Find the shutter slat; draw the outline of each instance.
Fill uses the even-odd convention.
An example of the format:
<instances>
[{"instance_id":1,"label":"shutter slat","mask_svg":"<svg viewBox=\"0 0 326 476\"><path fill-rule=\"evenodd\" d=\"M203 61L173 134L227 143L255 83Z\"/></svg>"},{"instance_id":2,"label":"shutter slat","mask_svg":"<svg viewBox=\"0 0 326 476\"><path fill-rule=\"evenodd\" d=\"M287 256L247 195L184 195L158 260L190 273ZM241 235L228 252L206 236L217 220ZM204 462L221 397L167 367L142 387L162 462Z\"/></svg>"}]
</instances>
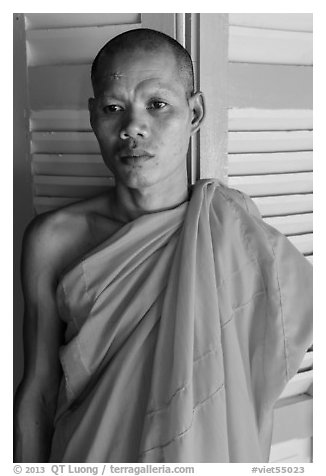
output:
<instances>
[{"instance_id":1,"label":"shutter slat","mask_svg":"<svg viewBox=\"0 0 326 476\"><path fill-rule=\"evenodd\" d=\"M304 438L312 436L312 404L313 400L312 397L305 394L300 395L284 399L280 399L276 404L274 411L274 415L273 434L272 438L273 444L295 438Z\"/></svg>"},{"instance_id":2,"label":"shutter slat","mask_svg":"<svg viewBox=\"0 0 326 476\"><path fill-rule=\"evenodd\" d=\"M91 153L99 154L100 152L99 147L94 134L91 132L33 132L31 135L31 153L66 153L71 154L86 153L90 154Z\"/></svg>"},{"instance_id":3,"label":"shutter slat","mask_svg":"<svg viewBox=\"0 0 326 476\"><path fill-rule=\"evenodd\" d=\"M90 124L89 114L88 110L78 110L64 109L52 110L44 109L46 110L31 111L30 120L30 130L33 131L92 131Z\"/></svg>"},{"instance_id":4,"label":"shutter slat","mask_svg":"<svg viewBox=\"0 0 326 476\"><path fill-rule=\"evenodd\" d=\"M114 179L111 177L74 177L34 176L34 191L35 195L42 196L67 197L80 197L80 198L92 196L105 191L110 186L114 186Z\"/></svg>"},{"instance_id":5,"label":"shutter slat","mask_svg":"<svg viewBox=\"0 0 326 476\"><path fill-rule=\"evenodd\" d=\"M282 233L286 235L291 235L308 233L312 232L313 228L313 213L307 213L300 215L294 215L274 217L265 218L264 221L273 227L277 229Z\"/></svg>"},{"instance_id":6,"label":"shutter slat","mask_svg":"<svg viewBox=\"0 0 326 476\"><path fill-rule=\"evenodd\" d=\"M308 371L296 374L287 384L279 398L286 398L291 397L302 394L307 392L312 383L313 377L313 370Z\"/></svg>"},{"instance_id":7,"label":"shutter slat","mask_svg":"<svg viewBox=\"0 0 326 476\"><path fill-rule=\"evenodd\" d=\"M284 215L300 213L305 213L313 211L313 194L303 194L301 195L284 195L276 196L258 197L254 197L253 200L257 206L260 212L263 217L270 216Z\"/></svg>"},{"instance_id":8,"label":"shutter slat","mask_svg":"<svg viewBox=\"0 0 326 476\"><path fill-rule=\"evenodd\" d=\"M32 157L32 171L34 175L75 176L105 176L112 176L111 172L105 165L101 156L102 155L90 154L92 155L86 154L83 155L79 154L34 154Z\"/></svg>"},{"instance_id":9,"label":"shutter slat","mask_svg":"<svg viewBox=\"0 0 326 476\"><path fill-rule=\"evenodd\" d=\"M81 200L81 198L71 197L57 197L53 196L49 197L43 196L34 196L33 203L36 213L42 213L56 209L75 202Z\"/></svg>"},{"instance_id":10,"label":"shutter slat","mask_svg":"<svg viewBox=\"0 0 326 476\"><path fill-rule=\"evenodd\" d=\"M301 439L294 438L287 441L279 442L281 443L272 444L269 459L269 463L311 463L312 461L312 440L311 436L306 438L299 438Z\"/></svg>"},{"instance_id":11,"label":"shutter slat","mask_svg":"<svg viewBox=\"0 0 326 476\"><path fill-rule=\"evenodd\" d=\"M302 372L304 371L311 370L313 363L313 351L307 351L302 361L299 369L298 372Z\"/></svg>"},{"instance_id":12,"label":"shutter slat","mask_svg":"<svg viewBox=\"0 0 326 476\"><path fill-rule=\"evenodd\" d=\"M228 107L241 108L282 109L312 109L313 105L313 66L274 65L251 63L229 63L228 70Z\"/></svg>"},{"instance_id":13,"label":"shutter slat","mask_svg":"<svg viewBox=\"0 0 326 476\"><path fill-rule=\"evenodd\" d=\"M282 30L287 30L313 32L313 15L310 13L229 13L229 24L231 25L252 27L261 28L266 28Z\"/></svg>"},{"instance_id":14,"label":"shutter slat","mask_svg":"<svg viewBox=\"0 0 326 476\"><path fill-rule=\"evenodd\" d=\"M312 131L275 131L265 132L229 132L228 153L269 152L302 151L308 150L312 150Z\"/></svg>"},{"instance_id":15,"label":"shutter slat","mask_svg":"<svg viewBox=\"0 0 326 476\"><path fill-rule=\"evenodd\" d=\"M27 58L28 66L63 64L83 64L92 62L100 48L108 41L122 32L142 27L140 23L138 24L116 25L109 25L94 27L87 27L65 28L41 30L29 30L26 33L27 47Z\"/></svg>"},{"instance_id":16,"label":"shutter slat","mask_svg":"<svg viewBox=\"0 0 326 476\"><path fill-rule=\"evenodd\" d=\"M26 24L27 30L36 29L61 28L72 27L95 26L115 24L121 24L140 23L141 17L140 13L29 13L25 14Z\"/></svg>"},{"instance_id":17,"label":"shutter slat","mask_svg":"<svg viewBox=\"0 0 326 476\"><path fill-rule=\"evenodd\" d=\"M309 255L305 257L307 258L306 259L313 265L313 255Z\"/></svg>"},{"instance_id":18,"label":"shutter slat","mask_svg":"<svg viewBox=\"0 0 326 476\"><path fill-rule=\"evenodd\" d=\"M89 97L93 97L93 93L90 79L91 63L84 65L52 65L29 68L29 95L30 105L32 110L59 109L80 109L84 110L87 109L87 102Z\"/></svg>"},{"instance_id":19,"label":"shutter slat","mask_svg":"<svg viewBox=\"0 0 326 476\"><path fill-rule=\"evenodd\" d=\"M310 233L309 234L299 235L289 236L288 238L292 243L301 253L306 254L312 254L313 248L313 235L314 234Z\"/></svg>"},{"instance_id":20,"label":"shutter slat","mask_svg":"<svg viewBox=\"0 0 326 476\"><path fill-rule=\"evenodd\" d=\"M312 54L312 32L299 32L276 30L265 29L236 26L229 26L229 60L235 62L246 62L257 63L280 64L312 65L313 61Z\"/></svg>"},{"instance_id":21,"label":"shutter slat","mask_svg":"<svg viewBox=\"0 0 326 476\"><path fill-rule=\"evenodd\" d=\"M308 193L312 192L312 172L303 172L301 173L294 173L262 175L229 177L228 184L230 187L238 189L252 196L282 195L289 194Z\"/></svg>"},{"instance_id":22,"label":"shutter slat","mask_svg":"<svg viewBox=\"0 0 326 476\"><path fill-rule=\"evenodd\" d=\"M309 130L313 128L313 115L312 110L306 109L269 109L247 108L243 109L237 108L232 108L228 110L229 131L260 131L264 130L268 131L275 130Z\"/></svg>"},{"instance_id":23,"label":"shutter slat","mask_svg":"<svg viewBox=\"0 0 326 476\"><path fill-rule=\"evenodd\" d=\"M276 173L311 171L313 166L313 155L311 151L304 151L302 152L286 152L258 154L228 154L228 170L229 176L238 175L263 174Z\"/></svg>"}]
</instances>

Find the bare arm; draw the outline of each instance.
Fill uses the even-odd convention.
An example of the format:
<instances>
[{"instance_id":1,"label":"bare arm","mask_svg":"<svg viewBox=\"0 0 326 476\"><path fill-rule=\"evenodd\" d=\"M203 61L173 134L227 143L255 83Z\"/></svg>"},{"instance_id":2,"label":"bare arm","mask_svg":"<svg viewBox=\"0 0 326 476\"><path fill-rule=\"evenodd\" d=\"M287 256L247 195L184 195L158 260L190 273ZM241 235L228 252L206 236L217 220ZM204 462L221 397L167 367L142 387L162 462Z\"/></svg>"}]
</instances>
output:
<instances>
[{"instance_id":1,"label":"bare arm","mask_svg":"<svg viewBox=\"0 0 326 476\"><path fill-rule=\"evenodd\" d=\"M56 273L59 251L57 241L49 224L37 219L26 232L23 245L22 266L22 283L25 302L24 329L24 355L25 361L24 376L15 396L14 421L14 435L15 439L14 458L16 462L48 462L53 429L53 420L56 408L57 397L61 376L61 368L58 356L59 347L62 343L63 325L58 315L55 298L56 280Z\"/></svg>"}]
</instances>

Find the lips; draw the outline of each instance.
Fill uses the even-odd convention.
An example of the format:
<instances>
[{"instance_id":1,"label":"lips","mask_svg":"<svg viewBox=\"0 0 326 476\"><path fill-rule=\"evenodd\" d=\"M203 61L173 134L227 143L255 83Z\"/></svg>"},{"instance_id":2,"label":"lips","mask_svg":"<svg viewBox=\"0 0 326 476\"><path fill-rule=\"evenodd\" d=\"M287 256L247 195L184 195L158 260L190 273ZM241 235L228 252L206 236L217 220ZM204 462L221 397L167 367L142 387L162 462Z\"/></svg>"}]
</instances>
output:
<instances>
[{"instance_id":1,"label":"lips","mask_svg":"<svg viewBox=\"0 0 326 476\"><path fill-rule=\"evenodd\" d=\"M155 156L153 155L148 152L144 150L138 149L134 149L136 150L132 150L124 151L120 153L120 157L122 162L128 164L133 164L149 160Z\"/></svg>"}]
</instances>

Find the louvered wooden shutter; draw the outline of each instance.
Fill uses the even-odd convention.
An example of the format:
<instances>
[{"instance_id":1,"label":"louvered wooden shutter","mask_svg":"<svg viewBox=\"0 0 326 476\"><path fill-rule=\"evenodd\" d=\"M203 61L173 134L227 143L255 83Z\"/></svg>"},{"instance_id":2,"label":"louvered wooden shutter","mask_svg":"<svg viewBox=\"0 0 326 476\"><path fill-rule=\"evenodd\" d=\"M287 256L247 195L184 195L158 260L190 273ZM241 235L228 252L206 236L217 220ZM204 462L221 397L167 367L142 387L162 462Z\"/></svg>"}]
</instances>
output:
<instances>
[{"instance_id":1,"label":"louvered wooden shutter","mask_svg":"<svg viewBox=\"0 0 326 476\"><path fill-rule=\"evenodd\" d=\"M229 73L228 154L227 169L229 186L242 190L253 198L265 221L284 233L307 258L312 262L312 204L312 128L312 14L229 14ZM281 395L274 413L274 434L270 461L294 461L307 462L311 460L312 408L312 398L307 393L312 382L312 349L306 355L298 373L289 383Z\"/></svg>"},{"instance_id":2,"label":"louvered wooden shutter","mask_svg":"<svg viewBox=\"0 0 326 476\"><path fill-rule=\"evenodd\" d=\"M266 221L286 235L308 259L312 260L312 86L311 82L312 72L312 14L229 14L229 43L229 107L228 176L228 184L247 193L253 198Z\"/></svg>"},{"instance_id":3,"label":"louvered wooden shutter","mask_svg":"<svg viewBox=\"0 0 326 476\"><path fill-rule=\"evenodd\" d=\"M37 213L53 209L65 204L99 193L114 182L112 175L102 163L97 142L90 128L87 107L88 98L92 95L90 76L91 63L99 49L110 39L122 32L143 26L158 29L175 37L177 27L175 14L102 13L98 14L25 14L28 77L30 150L34 205Z\"/></svg>"}]
</instances>

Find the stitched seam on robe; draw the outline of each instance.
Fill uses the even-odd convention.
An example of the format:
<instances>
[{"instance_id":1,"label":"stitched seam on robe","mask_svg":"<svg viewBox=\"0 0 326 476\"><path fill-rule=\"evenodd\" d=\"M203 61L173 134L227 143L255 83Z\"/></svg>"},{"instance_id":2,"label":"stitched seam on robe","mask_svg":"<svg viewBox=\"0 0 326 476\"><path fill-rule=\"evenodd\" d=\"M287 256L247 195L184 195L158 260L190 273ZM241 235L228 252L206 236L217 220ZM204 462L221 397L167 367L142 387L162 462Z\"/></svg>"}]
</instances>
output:
<instances>
[{"instance_id":1,"label":"stitched seam on robe","mask_svg":"<svg viewBox=\"0 0 326 476\"><path fill-rule=\"evenodd\" d=\"M224 186L218 188L218 190L229 204L240 221L240 230L248 252L253 259L253 261L258 269L263 283L266 297L268 296L266 285L262 269L262 264L258 260L254 250L253 250L250 238L245 230L245 226L240 217L239 207L243 208L237 201L227 195L224 190ZM283 344L286 376L288 374L288 358L285 340L285 335L283 317L283 312L281 300L278 274L278 270L275 261L276 255L272 244L263 222L254 215L249 212L251 218L259 225L263 232L274 256L274 264L276 271L278 290L278 295L280 302L281 320L280 318L283 335ZM266 345L267 323L267 306L265 306L265 311L264 344L264 348L262 357L262 373L265 385L267 384L266 379L266 373L265 369L266 363L265 356L266 358ZM238 191L243 198L248 211L250 211L245 199L245 195Z\"/></svg>"},{"instance_id":2,"label":"stitched seam on robe","mask_svg":"<svg viewBox=\"0 0 326 476\"><path fill-rule=\"evenodd\" d=\"M192 382L193 381L189 381L176 390L170 397L168 401L167 401L165 405L155 409L148 412L147 411L147 416L151 417L152 416L167 409L171 404L174 397L181 392L187 389ZM215 348L208 351L194 360L193 364L195 365L202 360L212 355L213 354L218 354L220 350L220 348Z\"/></svg>"},{"instance_id":3,"label":"stitched seam on robe","mask_svg":"<svg viewBox=\"0 0 326 476\"><path fill-rule=\"evenodd\" d=\"M289 372L288 353L287 338L285 330L285 325L283 307L282 297L282 293L279 278L279 271L278 267L276 250L268 236L267 237L267 238L274 256L274 260L276 276L277 279L278 291L280 306L280 310L282 329L284 340L285 367L286 375L286 379L288 382L289 378ZM265 231L265 227L260 225L262 224L260 223L259 222L260 227Z\"/></svg>"},{"instance_id":4,"label":"stitched seam on robe","mask_svg":"<svg viewBox=\"0 0 326 476\"><path fill-rule=\"evenodd\" d=\"M250 214L251 216L260 227L262 229L270 247L274 257L273 265L275 266L276 278L278 289L278 295L280 307L280 320L283 336L283 344L285 365L286 379L288 381L288 357L286 343L286 339L284 327L284 323L282 301L280 286L279 281L278 269L276 259L276 254L272 243L268 235L264 226L261 226L261 220L257 220L254 215ZM267 384L266 377L266 345L267 327L268 307L266 304L265 309L265 313L264 340L264 348L262 356L263 357L262 366L263 370L262 374L264 378L265 385ZM256 261L259 267L261 276L266 290L265 280L263 275L260 262L256 258L255 262ZM249 238L244 242L246 242L251 249L251 244ZM249 213L249 209L247 203L245 202ZM267 297L267 290L265 294Z\"/></svg>"},{"instance_id":5,"label":"stitched seam on robe","mask_svg":"<svg viewBox=\"0 0 326 476\"><path fill-rule=\"evenodd\" d=\"M191 430L193 423L195 411L196 413L200 408L214 397L218 392L224 388L224 383L222 383L219 387L214 390L206 399L197 403L192 412L192 418L189 426L183 431L167 442L161 444L147 449L143 451L140 455L141 456L155 449L163 448L169 445L175 441L183 437Z\"/></svg>"},{"instance_id":6,"label":"stitched seam on robe","mask_svg":"<svg viewBox=\"0 0 326 476\"><path fill-rule=\"evenodd\" d=\"M288 350L287 339L285 331L285 325L283 307L282 297L282 293L279 280L279 273L276 254L274 250L274 247L272 246L273 253L275 257L275 265L277 280L279 292L280 302L280 310L281 314L282 328L284 339L284 350L286 359L285 360L286 378L288 382L289 376Z\"/></svg>"},{"instance_id":7,"label":"stitched seam on robe","mask_svg":"<svg viewBox=\"0 0 326 476\"><path fill-rule=\"evenodd\" d=\"M232 312L230 316L226 321L221 324L221 328L223 329L224 327L232 321L236 312L237 311L244 308L254 300L255 300L257 296L264 295L266 295L266 291L265 290L263 291L259 291L253 294L251 298L247 301L232 309Z\"/></svg>"},{"instance_id":8,"label":"stitched seam on robe","mask_svg":"<svg viewBox=\"0 0 326 476\"><path fill-rule=\"evenodd\" d=\"M251 259L244 263L243 263L242 267L235 270L230 273L227 278L222 278L216 288L217 291L221 290L225 285L228 285L231 280L231 278L235 276L243 273L243 268L244 268L249 265L253 265L251 264L253 263L257 264L257 260L251 258ZM261 277L260 269L256 269L257 275L258 273ZM264 291L266 291L265 287L264 286ZM255 268L259 268L258 266ZM241 303L240 306L242 305Z\"/></svg>"},{"instance_id":9,"label":"stitched seam on robe","mask_svg":"<svg viewBox=\"0 0 326 476\"><path fill-rule=\"evenodd\" d=\"M272 240L269 235L266 231L265 223L260 220L257 220L255 216L250 212L246 198L242 193L240 193L243 197L248 212L263 231L266 238L269 244L274 257L273 263L275 267L276 279L277 284L278 288L278 294L280 309L280 319L283 336L283 343L285 362L285 367L286 381L290 380L289 379L289 373L288 352L287 339L285 331L285 327L283 307L282 296L281 288L279 278L279 271L278 267L276 250L273 244ZM264 350L263 354L263 366L264 371L263 373L265 379L266 377L265 367L266 363L265 359L266 357L266 351ZM266 348L266 339L267 329L265 324L264 339L264 349ZM265 308L265 321L267 321L267 305ZM246 240L246 244L247 242L250 247L250 242Z\"/></svg>"},{"instance_id":10,"label":"stitched seam on robe","mask_svg":"<svg viewBox=\"0 0 326 476\"><path fill-rule=\"evenodd\" d=\"M280 309L282 329L284 341L285 368L286 374L286 379L288 382L289 378L288 349L286 332L285 331L285 324L284 317L282 292L279 280L279 271L278 267L276 251L271 241L268 236L265 232L265 228L260 220L258 222L259 226L264 232L267 237L269 243L274 257L274 261L278 287L280 304ZM255 218L255 215L252 214L249 208L248 198L244 194L240 192L240 196L241 195L245 203L248 213ZM266 345L266 328L265 326L264 341L264 349ZM266 351L263 355L264 361L264 369L265 367L265 357ZM267 307L265 307L265 312L267 315ZM264 374L265 377L265 371Z\"/></svg>"}]
</instances>

